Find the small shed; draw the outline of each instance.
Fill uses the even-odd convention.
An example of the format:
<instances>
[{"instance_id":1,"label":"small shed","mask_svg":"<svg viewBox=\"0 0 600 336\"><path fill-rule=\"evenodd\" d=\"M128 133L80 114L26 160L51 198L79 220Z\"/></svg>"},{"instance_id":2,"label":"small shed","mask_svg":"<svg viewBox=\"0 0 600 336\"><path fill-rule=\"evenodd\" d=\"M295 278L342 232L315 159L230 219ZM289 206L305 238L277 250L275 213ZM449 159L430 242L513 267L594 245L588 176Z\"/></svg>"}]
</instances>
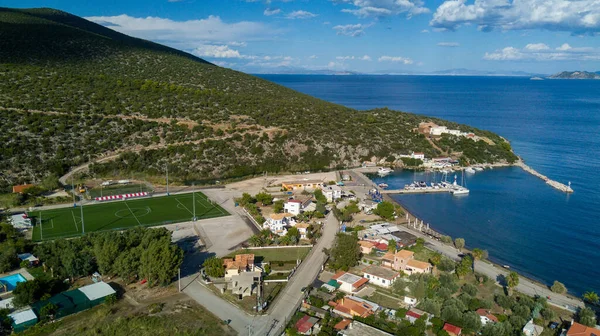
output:
<instances>
[{"instance_id":1,"label":"small shed","mask_svg":"<svg viewBox=\"0 0 600 336\"><path fill-rule=\"evenodd\" d=\"M39 259L32 254L30 253L23 253L17 255L20 260L23 261L28 261L30 265L38 265L39 261Z\"/></svg>"},{"instance_id":2,"label":"small shed","mask_svg":"<svg viewBox=\"0 0 600 336\"><path fill-rule=\"evenodd\" d=\"M91 303L91 306L94 306L104 302L107 297L111 295L116 294L116 291L108 284L101 281L96 283L79 288L78 290L82 292L88 299Z\"/></svg>"},{"instance_id":3,"label":"small shed","mask_svg":"<svg viewBox=\"0 0 600 336\"><path fill-rule=\"evenodd\" d=\"M0 300L0 309L7 309L12 310L14 307L12 302L14 298L15 297L11 297L9 298Z\"/></svg>"},{"instance_id":4,"label":"small shed","mask_svg":"<svg viewBox=\"0 0 600 336\"><path fill-rule=\"evenodd\" d=\"M33 309L29 308L29 309L9 314L9 317L13 320L12 324L14 332L21 332L36 324L38 322L38 318Z\"/></svg>"}]
</instances>

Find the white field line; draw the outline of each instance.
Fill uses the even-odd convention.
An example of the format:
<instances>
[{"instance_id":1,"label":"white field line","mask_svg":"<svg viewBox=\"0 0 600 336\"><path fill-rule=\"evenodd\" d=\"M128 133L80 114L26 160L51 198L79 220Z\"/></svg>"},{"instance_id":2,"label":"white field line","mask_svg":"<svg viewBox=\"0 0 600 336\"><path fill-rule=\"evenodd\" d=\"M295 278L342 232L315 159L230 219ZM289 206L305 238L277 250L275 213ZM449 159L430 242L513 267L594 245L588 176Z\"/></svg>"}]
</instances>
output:
<instances>
[{"instance_id":1,"label":"white field line","mask_svg":"<svg viewBox=\"0 0 600 336\"><path fill-rule=\"evenodd\" d=\"M181 205L193 216L194 214L182 203L176 198L174 199Z\"/></svg>"},{"instance_id":2,"label":"white field line","mask_svg":"<svg viewBox=\"0 0 600 336\"><path fill-rule=\"evenodd\" d=\"M135 215L131 209L128 205L126 201L124 201L124 202L129 210L130 210L131 213L134 217L140 226L142 225Z\"/></svg>"},{"instance_id":3,"label":"white field line","mask_svg":"<svg viewBox=\"0 0 600 336\"><path fill-rule=\"evenodd\" d=\"M75 217L73 211L71 211L74 222L76 228L76 232L79 232Z\"/></svg>"}]
</instances>

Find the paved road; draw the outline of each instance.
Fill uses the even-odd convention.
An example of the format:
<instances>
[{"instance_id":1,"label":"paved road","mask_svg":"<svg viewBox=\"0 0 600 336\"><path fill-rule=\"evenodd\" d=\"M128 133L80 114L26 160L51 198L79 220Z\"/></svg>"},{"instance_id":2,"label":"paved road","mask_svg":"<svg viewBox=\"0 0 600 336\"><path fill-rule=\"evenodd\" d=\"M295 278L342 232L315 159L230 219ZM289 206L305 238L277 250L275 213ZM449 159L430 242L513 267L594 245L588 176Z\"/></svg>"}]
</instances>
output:
<instances>
[{"instance_id":1,"label":"paved road","mask_svg":"<svg viewBox=\"0 0 600 336\"><path fill-rule=\"evenodd\" d=\"M251 316L219 297L195 281L196 274L181 280L184 285L189 284L183 291L217 316L224 320L230 319L232 328L242 335L278 335L283 329L297 308L304 296L300 289L313 283L320 271L326 257L322 248L331 248L340 225L331 212L326 218L322 236L285 287L268 310L266 315L260 316Z\"/></svg>"},{"instance_id":2,"label":"paved road","mask_svg":"<svg viewBox=\"0 0 600 336\"><path fill-rule=\"evenodd\" d=\"M539 295L545 297L550 297L549 303L559 307L568 309L572 311L578 307L584 307L583 301L563 295L551 292L547 287L531 281L525 278L521 277L519 283L515 290L531 296ZM441 253L455 260L460 260L459 256L460 252L455 248L433 239L416 231L410 230L410 232L425 239L428 247ZM475 271L479 273L484 274L498 283L499 275L505 276L510 272L505 269L483 261L475 261Z\"/></svg>"}]
</instances>

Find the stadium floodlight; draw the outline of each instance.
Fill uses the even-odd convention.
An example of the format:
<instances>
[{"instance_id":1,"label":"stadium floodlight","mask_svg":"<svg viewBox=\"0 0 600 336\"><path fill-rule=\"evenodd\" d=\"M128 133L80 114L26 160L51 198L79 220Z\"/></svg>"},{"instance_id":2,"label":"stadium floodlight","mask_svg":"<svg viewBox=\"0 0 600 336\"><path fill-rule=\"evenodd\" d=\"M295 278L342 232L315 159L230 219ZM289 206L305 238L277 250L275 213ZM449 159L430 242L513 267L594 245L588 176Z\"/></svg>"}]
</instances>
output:
<instances>
[{"instance_id":1,"label":"stadium floodlight","mask_svg":"<svg viewBox=\"0 0 600 336\"><path fill-rule=\"evenodd\" d=\"M193 219L191 220L196 221L196 217L195 208L196 210L195 201L195 183L193 183L193 188L192 192L193 196Z\"/></svg>"},{"instance_id":2,"label":"stadium floodlight","mask_svg":"<svg viewBox=\"0 0 600 336\"><path fill-rule=\"evenodd\" d=\"M81 220L82 228L82 235L85 234L84 218L83 211L83 198L82 196L80 203Z\"/></svg>"},{"instance_id":3,"label":"stadium floodlight","mask_svg":"<svg viewBox=\"0 0 600 336\"><path fill-rule=\"evenodd\" d=\"M168 197L169 195L169 181L168 168L168 164L165 165L166 173L166 191Z\"/></svg>"}]
</instances>

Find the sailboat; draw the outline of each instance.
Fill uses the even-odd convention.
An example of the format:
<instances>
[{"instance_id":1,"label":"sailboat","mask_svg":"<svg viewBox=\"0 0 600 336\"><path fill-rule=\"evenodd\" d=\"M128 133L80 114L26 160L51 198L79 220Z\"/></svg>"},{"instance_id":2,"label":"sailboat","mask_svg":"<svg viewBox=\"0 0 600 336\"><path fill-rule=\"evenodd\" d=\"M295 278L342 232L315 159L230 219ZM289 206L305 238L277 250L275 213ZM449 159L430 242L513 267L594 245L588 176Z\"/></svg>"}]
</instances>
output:
<instances>
[{"instance_id":1,"label":"sailboat","mask_svg":"<svg viewBox=\"0 0 600 336\"><path fill-rule=\"evenodd\" d=\"M457 177L455 174L455 176L453 186L454 187L451 193L456 196L461 195L468 195L470 191L465 186L464 172L460 174L462 178L461 185L458 185L456 181Z\"/></svg>"}]
</instances>

